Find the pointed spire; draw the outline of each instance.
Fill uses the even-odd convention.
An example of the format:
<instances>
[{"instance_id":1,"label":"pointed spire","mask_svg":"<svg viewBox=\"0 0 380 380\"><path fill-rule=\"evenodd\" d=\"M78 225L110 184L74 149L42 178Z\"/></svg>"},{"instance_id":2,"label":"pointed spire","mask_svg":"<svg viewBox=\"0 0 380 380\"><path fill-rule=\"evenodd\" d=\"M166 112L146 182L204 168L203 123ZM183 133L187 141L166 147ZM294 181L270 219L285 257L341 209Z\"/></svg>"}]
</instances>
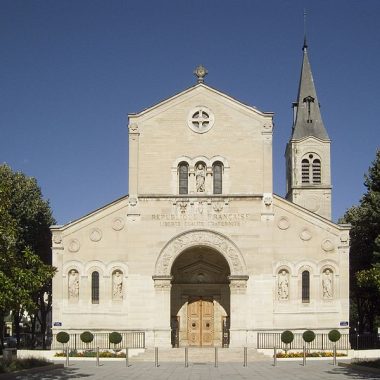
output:
<instances>
[{"instance_id":1,"label":"pointed spire","mask_svg":"<svg viewBox=\"0 0 380 380\"><path fill-rule=\"evenodd\" d=\"M330 140L323 123L320 111L320 107L317 96L309 60L307 50L306 35L305 33L303 48L303 60L300 79L297 102L292 105L295 107L295 116L293 128L292 139L301 139L306 137L313 136L323 140Z\"/></svg>"}]
</instances>

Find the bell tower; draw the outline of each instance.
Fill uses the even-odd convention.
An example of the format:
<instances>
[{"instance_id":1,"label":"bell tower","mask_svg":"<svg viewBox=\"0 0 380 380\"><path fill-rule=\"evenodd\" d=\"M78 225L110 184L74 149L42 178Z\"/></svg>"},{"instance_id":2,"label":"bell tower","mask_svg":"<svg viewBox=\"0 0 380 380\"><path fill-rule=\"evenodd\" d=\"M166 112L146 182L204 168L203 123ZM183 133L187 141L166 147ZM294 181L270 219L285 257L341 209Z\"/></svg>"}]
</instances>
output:
<instances>
[{"instance_id":1,"label":"bell tower","mask_svg":"<svg viewBox=\"0 0 380 380\"><path fill-rule=\"evenodd\" d=\"M303 59L297 101L293 103L293 124L291 137L287 145L285 154L286 162L286 168L287 190L286 199L331 220L331 190L330 147L331 141L324 126L322 119L308 55L308 48L305 36L303 47Z\"/></svg>"}]
</instances>

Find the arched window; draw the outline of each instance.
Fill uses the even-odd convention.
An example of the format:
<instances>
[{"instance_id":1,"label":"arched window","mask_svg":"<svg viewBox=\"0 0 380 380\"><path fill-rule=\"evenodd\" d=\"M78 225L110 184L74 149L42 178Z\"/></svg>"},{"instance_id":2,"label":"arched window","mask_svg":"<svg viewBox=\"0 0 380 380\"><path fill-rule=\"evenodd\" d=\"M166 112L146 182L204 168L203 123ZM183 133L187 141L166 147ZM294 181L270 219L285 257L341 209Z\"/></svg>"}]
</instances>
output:
<instances>
[{"instance_id":1,"label":"arched window","mask_svg":"<svg viewBox=\"0 0 380 380\"><path fill-rule=\"evenodd\" d=\"M99 273L96 271L95 270L92 274L91 279L91 291L92 303L94 304L98 304L99 302Z\"/></svg>"},{"instance_id":2,"label":"arched window","mask_svg":"<svg viewBox=\"0 0 380 380\"><path fill-rule=\"evenodd\" d=\"M308 159L303 159L302 162L302 183L310 183L310 179L309 166L310 166L309 161Z\"/></svg>"},{"instance_id":3,"label":"arched window","mask_svg":"<svg viewBox=\"0 0 380 380\"><path fill-rule=\"evenodd\" d=\"M213 193L216 194L222 194L222 180L223 170L223 166L221 162L215 162L213 166Z\"/></svg>"},{"instance_id":4,"label":"arched window","mask_svg":"<svg viewBox=\"0 0 380 380\"><path fill-rule=\"evenodd\" d=\"M305 303L309 303L310 301L310 272L306 270L302 272L302 302Z\"/></svg>"},{"instance_id":5,"label":"arched window","mask_svg":"<svg viewBox=\"0 0 380 380\"><path fill-rule=\"evenodd\" d=\"M314 159L312 165L312 169L313 183L321 183L321 163L319 159Z\"/></svg>"},{"instance_id":6,"label":"arched window","mask_svg":"<svg viewBox=\"0 0 380 380\"><path fill-rule=\"evenodd\" d=\"M181 162L178 167L179 187L179 194L188 194L188 164L185 162Z\"/></svg>"}]
</instances>

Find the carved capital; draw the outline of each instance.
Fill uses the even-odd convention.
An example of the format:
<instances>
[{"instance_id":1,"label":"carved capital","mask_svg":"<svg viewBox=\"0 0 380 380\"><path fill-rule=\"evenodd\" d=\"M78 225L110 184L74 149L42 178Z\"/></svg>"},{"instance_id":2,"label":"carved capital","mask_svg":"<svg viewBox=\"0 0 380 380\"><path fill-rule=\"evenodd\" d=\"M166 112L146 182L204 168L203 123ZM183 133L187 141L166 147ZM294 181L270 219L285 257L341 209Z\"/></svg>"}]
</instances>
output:
<instances>
[{"instance_id":1,"label":"carved capital","mask_svg":"<svg viewBox=\"0 0 380 380\"><path fill-rule=\"evenodd\" d=\"M247 286L247 281L249 277L247 276L241 275L243 276L237 275L229 276L228 278L230 281L230 287L231 293L245 293Z\"/></svg>"},{"instance_id":2,"label":"carved capital","mask_svg":"<svg viewBox=\"0 0 380 380\"><path fill-rule=\"evenodd\" d=\"M169 291L170 291L171 287L171 284L172 276L152 276L152 278L154 281L154 286L156 290Z\"/></svg>"}]
</instances>

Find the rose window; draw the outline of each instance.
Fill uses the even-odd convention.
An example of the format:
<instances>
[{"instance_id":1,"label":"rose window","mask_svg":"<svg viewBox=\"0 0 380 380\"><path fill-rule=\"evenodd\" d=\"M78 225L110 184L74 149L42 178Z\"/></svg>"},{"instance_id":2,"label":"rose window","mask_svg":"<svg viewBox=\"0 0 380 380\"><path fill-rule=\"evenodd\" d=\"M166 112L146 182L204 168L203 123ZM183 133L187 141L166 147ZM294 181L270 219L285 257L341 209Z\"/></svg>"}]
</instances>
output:
<instances>
[{"instance_id":1,"label":"rose window","mask_svg":"<svg viewBox=\"0 0 380 380\"><path fill-rule=\"evenodd\" d=\"M211 129L214 123L214 116L212 112L206 107L199 106L193 109L189 112L188 119L188 126L195 132L200 133L204 133Z\"/></svg>"}]
</instances>

